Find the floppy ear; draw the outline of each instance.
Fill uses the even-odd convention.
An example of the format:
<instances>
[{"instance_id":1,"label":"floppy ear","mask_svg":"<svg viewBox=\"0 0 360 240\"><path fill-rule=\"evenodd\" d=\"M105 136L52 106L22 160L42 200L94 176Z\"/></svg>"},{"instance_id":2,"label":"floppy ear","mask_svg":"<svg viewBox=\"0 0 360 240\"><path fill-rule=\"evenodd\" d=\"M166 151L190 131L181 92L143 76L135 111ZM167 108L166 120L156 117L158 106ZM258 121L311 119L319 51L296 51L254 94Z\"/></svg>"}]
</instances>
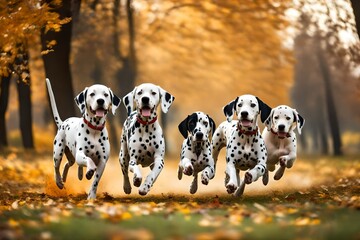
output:
<instances>
[{"instance_id":1,"label":"floppy ear","mask_svg":"<svg viewBox=\"0 0 360 240\"><path fill-rule=\"evenodd\" d=\"M130 116L131 112L134 111L134 96L136 91L136 87L124 97L123 98L123 102L127 111L128 116Z\"/></svg>"},{"instance_id":2,"label":"floppy ear","mask_svg":"<svg viewBox=\"0 0 360 240\"><path fill-rule=\"evenodd\" d=\"M269 116L268 117L265 121L264 123L267 128L268 131L270 131L272 126L273 119L274 109L272 109Z\"/></svg>"},{"instance_id":3,"label":"floppy ear","mask_svg":"<svg viewBox=\"0 0 360 240\"><path fill-rule=\"evenodd\" d=\"M213 135L216 129L216 125L214 121L211 117L208 116L210 115L207 115L209 119L210 124L212 131L212 135Z\"/></svg>"},{"instance_id":4,"label":"floppy ear","mask_svg":"<svg viewBox=\"0 0 360 240\"><path fill-rule=\"evenodd\" d=\"M169 93L163 89L159 86L158 87L160 92L161 104L161 108L164 113L167 113L175 98L174 96L173 96Z\"/></svg>"},{"instance_id":5,"label":"floppy ear","mask_svg":"<svg viewBox=\"0 0 360 240\"><path fill-rule=\"evenodd\" d=\"M121 100L114 94L113 93L111 89L109 87L109 90L111 98L112 103L111 108L112 110L112 114L115 115L115 110L120 106Z\"/></svg>"},{"instance_id":6,"label":"floppy ear","mask_svg":"<svg viewBox=\"0 0 360 240\"><path fill-rule=\"evenodd\" d=\"M223 111L226 117L227 117L227 121L230 122L231 122L231 121L233 117L234 111L235 113L236 105L238 100L238 96L237 98L229 103L225 106L223 107Z\"/></svg>"},{"instance_id":7,"label":"floppy ear","mask_svg":"<svg viewBox=\"0 0 360 240\"><path fill-rule=\"evenodd\" d=\"M271 108L261 100L257 97L256 96L259 105L259 109L261 113L260 118L262 123L266 122L265 121L269 116L271 112Z\"/></svg>"},{"instance_id":8,"label":"floppy ear","mask_svg":"<svg viewBox=\"0 0 360 240\"><path fill-rule=\"evenodd\" d=\"M76 104L79 108L81 112L82 116L85 112L86 106L86 96L88 88L87 86L83 91L78 94L74 99Z\"/></svg>"},{"instance_id":9,"label":"floppy ear","mask_svg":"<svg viewBox=\"0 0 360 240\"><path fill-rule=\"evenodd\" d=\"M299 114L298 113L296 110L297 109L293 109L294 118L294 122L296 122L297 130L300 135L301 133L301 131L305 123L305 119Z\"/></svg>"},{"instance_id":10,"label":"floppy ear","mask_svg":"<svg viewBox=\"0 0 360 240\"><path fill-rule=\"evenodd\" d=\"M187 118L184 119L178 126L178 128L180 132L183 136L186 139L188 135L188 124L189 116L188 114Z\"/></svg>"}]
</instances>

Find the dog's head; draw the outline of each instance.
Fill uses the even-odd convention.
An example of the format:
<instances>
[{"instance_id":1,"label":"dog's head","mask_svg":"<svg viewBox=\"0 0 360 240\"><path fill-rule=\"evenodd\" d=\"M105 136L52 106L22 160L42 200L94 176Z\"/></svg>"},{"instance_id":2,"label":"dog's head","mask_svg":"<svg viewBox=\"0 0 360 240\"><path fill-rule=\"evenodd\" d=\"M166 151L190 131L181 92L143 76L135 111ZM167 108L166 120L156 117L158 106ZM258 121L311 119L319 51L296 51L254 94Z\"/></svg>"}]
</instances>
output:
<instances>
[{"instance_id":1,"label":"dog's head","mask_svg":"<svg viewBox=\"0 0 360 240\"><path fill-rule=\"evenodd\" d=\"M270 131L272 128L272 131L276 133L280 137L285 137L289 132L295 130L293 129L297 128L298 133L301 134L301 131L304 125L305 121L302 116L300 116L296 110L291 108L291 107L285 105L281 105L274 108L273 108L269 116L265 122L266 127Z\"/></svg>"},{"instance_id":2,"label":"dog's head","mask_svg":"<svg viewBox=\"0 0 360 240\"><path fill-rule=\"evenodd\" d=\"M209 139L209 138L214 132L216 127L214 122L213 119L206 114L202 112L196 112L190 115L189 115L179 124L178 129L185 139L188 137L188 133L190 133L192 137L192 141L200 142Z\"/></svg>"},{"instance_id":3,"label":"dog's head","mask_svg":"<svg viewBox=\"0 0 360 240\"><path fill-rule=\"evenodd\" d=\"M142 116L147 118L156 113L157 107L161 101L161 108L164 113L167 113L175 98L169 93L160 87L150 83L144 83L134 88L134 90L127 94L123 99L124 104L127 110L128 115L135 110Z\"/></svg>"},{"instance_id":4,"label":"dog's head","mask_svg":"<svg viewBox=\"0 0 360 240\"><path fill-rule=\"evenodd\" d=\"M90 117L94 117L101 118L105 117L110 109L115 116L115 110L119 107L121 100L113 93L111 89L103 85L96 84L89 87L87 87L75 97L75 101L80 110L82 114L88 113Z\"/></svg>"},{"instance_id":5,"label":"dog's head","mask_svg":"<svg viewBox=\"0 0 360 240\"><path fill-rule=\"evenodd\" d=\"M268 117L271 111L270 107L258 98L252 95L247 94L238 97L225 106L223 110L228 122L232 120L234 113L236 113L239 124L243 127L248 128L256 126L257 116L261 113L261 122L264 122Z\"/></svg>"}]
</instances>

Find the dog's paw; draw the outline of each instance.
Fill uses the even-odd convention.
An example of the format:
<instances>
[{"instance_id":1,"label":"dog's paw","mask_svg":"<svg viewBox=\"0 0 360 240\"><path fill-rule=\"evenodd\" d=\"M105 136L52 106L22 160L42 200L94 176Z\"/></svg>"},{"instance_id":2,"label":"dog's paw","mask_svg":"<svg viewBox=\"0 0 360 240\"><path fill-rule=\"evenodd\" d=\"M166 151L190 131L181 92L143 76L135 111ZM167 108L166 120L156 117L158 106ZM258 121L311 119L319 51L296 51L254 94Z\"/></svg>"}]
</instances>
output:
<instances>
[{"instance_id":1,"label":"dog's paw","mask_svg":"<svg viewBox=\"0 0 360 240\"><path fill-rule=\"evenodd\" d=\"M61 181L56 181L56 184L59 189L63 189L64 187L64 183Z\"/></svg>"},{"instance_id":2,"label":"dog's paw","mask_svg":"<svg viewBox=\"0 0 360 240\"><path fill-rule=\"evenodd\" d=\"M269 180L269 175L268 170L265 170L265 172L262 178L262 181L265 186L268 184Z\"/></svg>"},{"instance_id":3,"label":"dog's paw","mask_svg":"<svg viewBox=\"0 0 360 240\"><path fill-rule=\"evenodd\" d=\"M188 166L184 168L183 173L186 175L191 176L192 175L194 170L193 169L192 165L188 165Z\"/></svg>"},{"instance_id":4,"label":"dog's paw","mask_svg":"<svg viewBox=\"0 0 360 240\"><path fill-rule=\"evenodd\" d=\"M228 183L226 186L227 192L230 194L234 193L237 188L237 186L236 185L232 183Z\"/></svg>"},{"instance_id":5,"label":"dog's paw","mask_svg":"<svg viewBox=\"0 0 360 240\"><path fill-rule=\"evenodd\" d=\"M130 183L126 184L125 183L124 181L123 189L125 194L130 194L132 189Z\"/></svg>"},{"instance_id":6,"label":"dog's paw","mask_svg":"<svg viewBox=\"0 0 360 240\"><path fill-rule=\"evenodd\" d=\"M181 167L179 167L178 170L178 179L181 180L182 179L182 175L183 173Z\"/></svg>"},{"instance_id":7,"label":"dog's paw","mask_svg":"<svg viewBox=\"0 0 360 240\"><path fill-rule=\"evenodd\" d=\"M144 184L144 185L139 188L139 194L143 196L144 196L149 192L150 188L150 186L148 186Z\"/></svg>"},{"instance_id":8,"label":"dog's paw","mask_svg":"<svg viewBox=\"0 0 360 240\"><path fill-rule=\"evenodd\" d=\"M137 187L140 187L142 180L142 178L141 177L137 177L136 174L133 179L133 185Z\"/></svg>"},{"instance_id":9,"label":"dog's paw","mask_svg":"<svg viewBox=\"0 0 360 240\"><path fill-rule=\"evenodd\" d=\"M252 183L253 179L253 177L251 173L247 172L246 171L244 180L246 184L248 184Z\"/></svg>"},{"instance_id":10,"label":"dog's paw","mask_svg":"<svg viewBox=\"0 0 360 240\"><path fill-rule=\"evenodd\" d=\"M276 172L274 176L274 180L279 180L281 179L283 175L285 170L285 166L281 166Z\"/></svg>"},{"instance_id":11,"label":"dog's paw","mask_svg":"<svg viewBox=\"0 0 360 240\"><path fill-rule=\"evenodd\" d=\"M279 163L281 167L285 167L287 164L288 157L286 156L283 156L279 157Z\"/></svg>"},{"instance_id":12,"label":"dog's paw","mask_svg":"<svg viewBox=\"0 0 360 240\"><path fill-rule=\"evenodd\" d=\"M201 180L202 184L207 185L208 185L209 181L210 180L207 172L206 171L202 173Z\"/></svg>"},{"instance_id":13,"label":"dog's paw","mask_svg":"<svg viewBox=\"0 0 360 240\"><path fill-rule=\"evenodd\" d=\"M95 172L95 170L94 169L90 169L90 170L86 172L86 176L87 180L90 180L94 174Z\"/></svg>"}]
</instances>

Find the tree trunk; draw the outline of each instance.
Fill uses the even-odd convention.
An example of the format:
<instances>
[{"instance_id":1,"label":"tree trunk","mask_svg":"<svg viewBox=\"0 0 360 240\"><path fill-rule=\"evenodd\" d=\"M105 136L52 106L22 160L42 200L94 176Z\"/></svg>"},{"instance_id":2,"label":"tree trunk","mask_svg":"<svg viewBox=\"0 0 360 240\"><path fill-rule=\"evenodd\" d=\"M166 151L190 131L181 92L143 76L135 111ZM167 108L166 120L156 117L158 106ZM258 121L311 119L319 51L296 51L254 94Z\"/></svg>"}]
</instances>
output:
<instances>
[{"instance_id":1,"label":"tree trunk","mask_svg":"<svg viewBox=\"0 0 360 240\"><path fill-rule=\"evenodd\" d=\"M42 44L43 50L47 50L47 43L52 40L56 40L56 44L53 48L53 51L43 55L46 77L50 79L56 100L58 109L61 119L65 119L75 115L74 96L72 82L72 78L69 60L70 59L72 28L72 22L70 22L64 25L63 24L60 32L56 32L50 31L46 33L42 31ZM71 1L62 1L62 6L53 10L59 13L61 18L70 17L72 16L71 7Z\"/></svg>"},{"instance_id":2,"label":"tree trunk","mask_svg":"<svg viewBox=\"0 0 360 240\"><path fill-rule=\"evenodd\" d=\"M331 84L331 76L330 71L324 56L323 50L319 46L317 52L317 56L319 63L320 70L322 74L325 90L325 99L327 110L327 117L329 122L329 126L332 139L333 147L333 154L336 156L342 155L342 144L336 109L334 102Z\"/></svg>"},{"instance_id":3,"label":"tree trunk","mask_svg":"<svg viewBox=\"0 0 360 240\"><path fill-rule=\"evenodd\" d=\"M2 76L1 79L0 99L0 148L8 146L7 135L6 125L6 121L5 117L8 105L9 93L9 89L11 77L11 75L10 75L6 77Z\"/></svg>"},{"instance_id":4,"label":"tree trunk","mask_svg":"<svg viewBox=\"0 0 360 240\"><path fill-rule=\"evenodd\" d=\"M127 57L121 50L120 42L119 40L122 36L121 37L120 21L122 21L121 13L120 8L121 7L120 0L114 0L114 14L113 12L114 19L114 51L115 55L119 62L122 62L122 68L118 70L115 74L115 79L118 79L120 88L115 90L122 97L134 89L137 73L137 66L135 44L135 36L134 21L133 10L131 4L132 0L126 0L125 8L126 16L127 30L127 34L123 34L128 37L129 47ZM120 123L122 126L127 116L127 110L123 107L119 109L119 117ZM125 30L122 31L125 32Z\"/></svg>"},{"instance_id":5,"label":"tree trunk","mask_svg":"<svg viewBox=\"0 0 360 240\"><path fill-rule=\"evenodd\" d=\"M358 0L351 0L351 2L355 18L356 27L359 38L360 38L360 1Z\"/></svg>"},{"instance_id":6,"label":"tree trunk","mask_svg":"<svg viewBox=\"0 0 360 240\"><path fill-rule=\"evenodd\" d=\"M21 134L22 138L22 142L24 147L30 149L34 148L33 134L32 127L32 114L31 97L30 84L25 83L25 82L20 79L17 84L18 94L19 107L20 125Z\"/></svg>"}]
</instances>

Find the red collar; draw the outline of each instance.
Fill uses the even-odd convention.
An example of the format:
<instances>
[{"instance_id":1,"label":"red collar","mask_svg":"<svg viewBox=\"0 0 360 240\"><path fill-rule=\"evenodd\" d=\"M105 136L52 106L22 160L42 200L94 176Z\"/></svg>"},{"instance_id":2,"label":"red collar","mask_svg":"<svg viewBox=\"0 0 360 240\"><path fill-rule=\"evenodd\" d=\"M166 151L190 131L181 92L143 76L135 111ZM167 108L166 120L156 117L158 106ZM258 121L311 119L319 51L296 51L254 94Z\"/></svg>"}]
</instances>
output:
<instances>
[{"instance_id":1,"label":"red collar","mask_svg":"<svg viewBox=\"0 0 360 240\"><path fill-rule=\"evenodd\" d=\"M249 136L256 135L258 131L258 127L255 127L257 128L251 131L242 130L239 126L238 124L237 128L240 132L242 134L246 134L244 135Z\"/></svg>"},{"instance_id":2,"label":"red collar","mask_svg":"<svg viewBox=\"0 0 360 240\"><path fill-rule=\"evenodd\" d=\"M271 134L272 133L277 136L278 136L279 139L282 139L291 137L291 136L288 132L285 137L281 137L278 135L279 134L274 131L273 131L272 127L270 130L271 130Z\"/></svg>"},{"instance_id":3,"label":"red collar","mask_svg":"<svg viewBox=\"0 0 360 240\"><path fill-rule=\"evenodd\" d=\"M155 118L150 121L146 121L142 120L138 115L137 118L137 122L143 125L147 125L155 123L157 120L157 116L155 116Z\"/></svg>"},{"instance_id":4,"label":"red collar","mask_svg":"<svg viewBox=\"0 0 360 240\"><path fill-rule=\"evenodd\" d=\"M104 129L105 125L105 122L103 125L99 126L95 126L88 121L84 118L83 119L84 123L89 127L94 130L102 131Z\"/></svg>"}]
</instances>

